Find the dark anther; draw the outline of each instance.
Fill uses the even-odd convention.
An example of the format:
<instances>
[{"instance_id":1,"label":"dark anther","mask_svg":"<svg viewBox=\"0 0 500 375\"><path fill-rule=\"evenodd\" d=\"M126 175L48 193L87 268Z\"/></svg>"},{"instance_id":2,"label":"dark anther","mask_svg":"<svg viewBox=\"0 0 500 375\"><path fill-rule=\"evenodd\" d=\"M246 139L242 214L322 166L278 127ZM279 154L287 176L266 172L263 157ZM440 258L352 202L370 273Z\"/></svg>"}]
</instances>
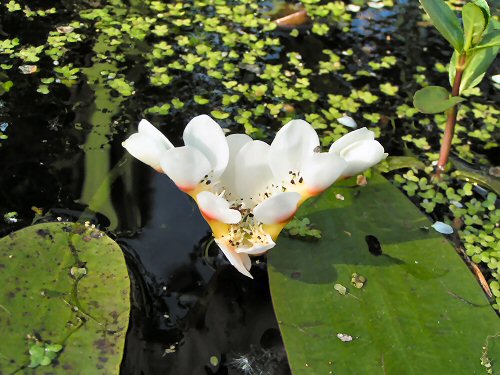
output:
<instances>
[{"instance_id":1,"label":"dark anther","mask_svg":"<svg viewBox=\"0 0 500 375\"><path fill-rule=\"evenodd\" d=\"M300 183L304 182L303 181L303 177L300 177L299 182Z\"/></svg>"},{"instance_id":2,"label":"dark anther","mask_svg":"<svg viewBox=\"0 0 500 375\"><path fill-rule=\"evenodd\" d=\"M211 182L211 180L207 180L206 183L208 186Z\"/></svg>"}]
</instances>

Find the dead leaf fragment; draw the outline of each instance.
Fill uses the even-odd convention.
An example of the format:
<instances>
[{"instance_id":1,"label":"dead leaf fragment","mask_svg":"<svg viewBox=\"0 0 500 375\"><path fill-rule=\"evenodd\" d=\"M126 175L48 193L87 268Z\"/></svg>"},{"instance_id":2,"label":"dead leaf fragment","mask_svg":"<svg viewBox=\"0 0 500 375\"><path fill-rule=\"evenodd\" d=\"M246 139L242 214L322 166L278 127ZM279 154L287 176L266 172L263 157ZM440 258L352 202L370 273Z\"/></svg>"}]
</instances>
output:
<instances>
[{"instance_id":1,"label":"dead leaf fragment","mask_svg":"<svg viewBox=\"0 0 500 375\"><path fill-rule=\"evenodd\" d=\"M37 70L37 66L35 65L23 65L18 67L20 68L19 69L22 74L32 74L36 72Z\"/></svg>"},{"instance_id":2,"label":"dead leaf fragment","mask_svg":"<svg viewBox=\"0 0 500 375\"><path fill-rule=\"evenodd\" d=\"M364 175L358 175L356 181L357 185L360 186L365 186L369 183Z\"/></svg>"},{"instance_id":3,"label":"dead leaf fragment","mask_svg":"<svg viewBox=\"0 0 500 375\"><path fill-rule=\"evenodd\" d=\"M304 24L310 21L309 15L308 15L306 10L304 9L280 18L275 20L275 22L279 27L286 28L295 28Z\"/></svg>"}]
</instances>

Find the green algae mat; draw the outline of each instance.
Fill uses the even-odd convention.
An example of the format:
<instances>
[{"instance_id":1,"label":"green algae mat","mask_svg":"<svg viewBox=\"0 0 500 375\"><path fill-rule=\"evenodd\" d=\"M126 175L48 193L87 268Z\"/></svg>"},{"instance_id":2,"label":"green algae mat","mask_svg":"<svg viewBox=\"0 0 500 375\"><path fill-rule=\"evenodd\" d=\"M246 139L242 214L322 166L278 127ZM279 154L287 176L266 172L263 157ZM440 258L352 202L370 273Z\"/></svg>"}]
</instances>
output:
<instances>
[{"instance_id":1,"label":"green algae mat","mask_svg":"<svg viewBox=\"0 0 500 375\"><path fill-rule=\"evenodd\" d=\"M475 278L447 239L430 228L431 222L405 197L382 176L376 174L364 188L334 187L317 199L304 205L298 217L307 217L322 233L321 241L309 242L283 237L279 241L278 246L269 253L268 266L273 302L293 374L379 375L444 374L464 375L481 374L500 374L500 321Z\"/></svg>"},{"instance_id":2,"label":"green algae mat","mask_svg":"<svg viewBox=\"0 0 500 375\"><path fill-rule=\"evenodd\" d=\"M44 223L25 228L0 239L0 374L118 374L122 357L129 318L130 302L130 284L124 258L119 246L102 232L88 225L68 223Z\"/></svg>"}]
</instances>

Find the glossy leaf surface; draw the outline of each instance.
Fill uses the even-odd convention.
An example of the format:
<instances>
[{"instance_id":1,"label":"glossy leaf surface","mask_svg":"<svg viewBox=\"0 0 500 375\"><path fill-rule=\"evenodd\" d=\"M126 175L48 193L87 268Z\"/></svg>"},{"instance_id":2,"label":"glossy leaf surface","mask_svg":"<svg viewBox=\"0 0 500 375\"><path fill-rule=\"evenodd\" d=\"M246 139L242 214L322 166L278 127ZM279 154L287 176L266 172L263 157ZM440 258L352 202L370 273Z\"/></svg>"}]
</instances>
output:
<instances>
[{"instance_id":1,"label":"glossy leaf surface","mask_svg":"<svg viewBox=\"0 0 500 375\"><path fill-rule=\"evenodd\" d=\"M456 51L462 51L463 47L463 31L456 15L443 0L420 0L421 5L429 16L433 24L440 33L453 47Z\"/></svg>"},{"instance_id":2,"label":"glossy leaf surface","mask_svg":"<svg viewBox=\"0 0 500 375\"><path fill-rule=\"evenodd\" d=\"M322 239L313 243L281 237L276 248L269 253L268 264L272 298L293 374L456 374L460 375L483 374L487 371L481 364L481 357L487 357L493 365L493 374L500 365L500 352L496 351L500 343L500 322L478 283L450 243L430 227L431 223L407 198L381 176L375 174L366 187L353 189L334 187L317 199L303 206L298 216L308 217L322 233ZM353 283L361 276L366 280L363 284ZM486 354L483 347L488 339L490 348ZM345 199L337 199L340 193Z\"/></svg>"}]
</instances>

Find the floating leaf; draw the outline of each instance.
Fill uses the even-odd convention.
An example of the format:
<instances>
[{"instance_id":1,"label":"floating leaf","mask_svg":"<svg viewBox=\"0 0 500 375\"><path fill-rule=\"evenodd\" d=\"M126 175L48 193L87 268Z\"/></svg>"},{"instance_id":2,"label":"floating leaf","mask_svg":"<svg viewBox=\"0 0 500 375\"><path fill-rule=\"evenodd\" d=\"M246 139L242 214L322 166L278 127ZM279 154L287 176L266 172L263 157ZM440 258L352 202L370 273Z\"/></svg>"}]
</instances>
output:
<instances>
[{"instance_id":1,"label":"floating leaf","mask_svg":"<svg viewBox=\"0 0 500 375\"><path fill-rule=\"evenodd\" d=\"M231 115L228 113L217 110L213 110L212 112L211 110L211 115L216 119L222 120L227 118Z\"/></svg>"},{"instance_id":2,"label":"floating leaf","mask_svg":"<svg viewBox=\"0 0 500 375\"><path fill-rule=\"evenodd\" d=\"M440 86L428 86L417 91L414 96L413 101L414 105L420 112L430 114L443 112L466 99L458 96L450 96L449 91Z\"/></svg>"},{"instance_id":3,"label":"floating leaf","mask_svg":"<svg viewBox=\"0 0 500 375\"><path fill-rule=\"evenodd\" d=\"M56 374L118 374L120 366L129 318L129 282L127 268L121 251L117 244L97 229L74 223L44 223L23 229L0 239L0 307L0 331L2 335L0 342L0 369L10 374L25 367L47 366L47 373Z\"/></svg>"},{"instance_id":4,"label":"floating leaf","mask_svg":"<svg viewBox=\"0 0 500 375\"><path fill-rule=\"evenodd\" d=\"M334 199L341 187L333 187L316 200L303 205L298 215L310 217L322 231L324 237L318 242L305 244L301 241L280 237L277 247L268 253L268 266L272 298L293 374L383 374L452 374L461 375L480 374L485 371L480 362L487 336L500 333L500 321L474 277L451 244L435 231L424 231L420 228L431 225L428 219L396 188L376 173L365 188L341 189L345 201ZM368 281L361 289L353 288L348 295L356 298L347 298L334 291L334 285L351 279L353 273L364 276ZM494 369L500 361L500 353L491 343L488 355ZM346 344L338 338L339 332L356 338Z\"/></svg>"},{"instance_id":5,"label":"floating leaf","mask_svg":"<svg viewBox=\"0 0 500 375\"><path fill-rule=\"evenodd\" d=\"M463 32L457 17L444 0L420 0L421 5L429 16L433 24L443 37L452 45L454 49L460 52L463 48Z\"/></svg>"},{"instance_id":6,"label":"floating leaf","mask_svg":"<svg viewBox=\"0 0 500 375\"><path fill-rule=\"evenodd\" d=\"M425 168L425 164L417 158L412 156L389 156L375 167L381 172L386 173L395 170L405 168L410 168L423 169Z\"/></svg>"}]
</instances>

